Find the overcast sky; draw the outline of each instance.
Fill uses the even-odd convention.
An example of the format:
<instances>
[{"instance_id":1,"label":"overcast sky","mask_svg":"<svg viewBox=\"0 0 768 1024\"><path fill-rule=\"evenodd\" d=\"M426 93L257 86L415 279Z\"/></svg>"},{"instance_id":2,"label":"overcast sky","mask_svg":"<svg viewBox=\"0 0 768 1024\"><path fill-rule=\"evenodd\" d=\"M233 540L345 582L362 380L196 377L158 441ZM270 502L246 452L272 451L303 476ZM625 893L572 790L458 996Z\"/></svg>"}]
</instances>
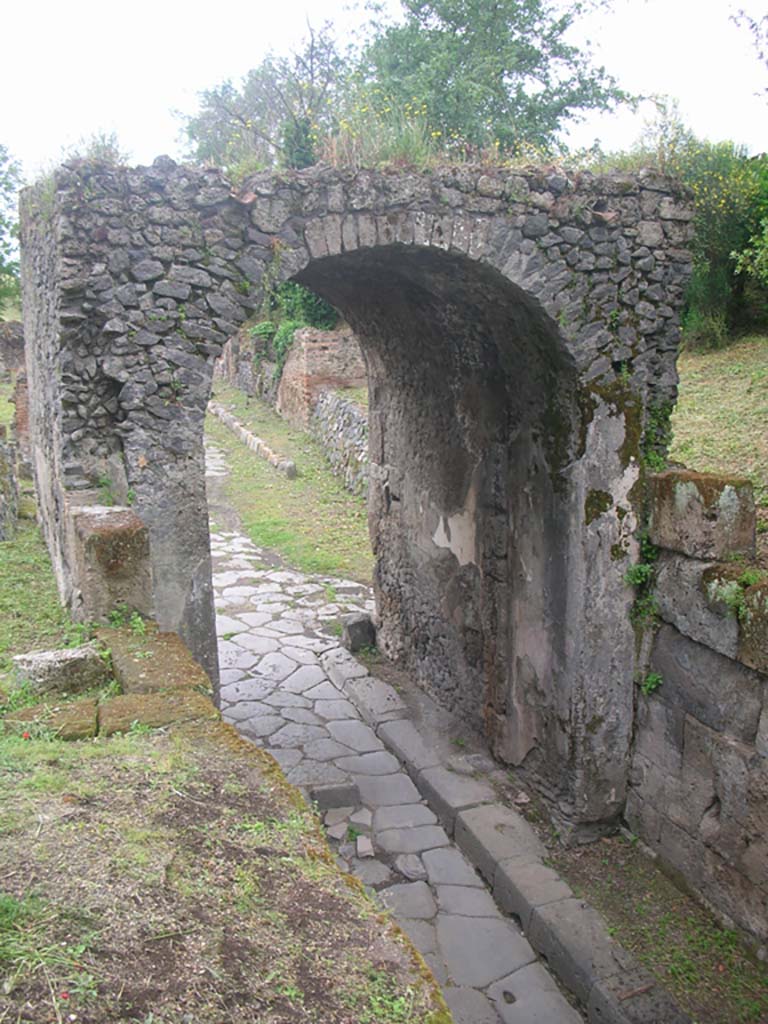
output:
<instances>
[{"instance_id":1,"label":"overcast sky","mask_svg":"<svg viewBox=\"0 0 768 1024\"><path fill-rule=\"evenodd\" d=\"M280 51L299 41L309 16L314 25L331 18L348 34L363 21L340 0L278 0L272 3L231 1L218 7L173 0L136 0L118 4L102 0L70 0L66 3L14 2L3 13L4 37L0 73L0 141L22 162L28 177L56 162L63 149L96 132L114 132L135 162L149 162L160 152L180 156L179 123L173 111L193 112L198 92L227 78L238 81L269 48ZM716 140L730 137L755 153L768 149L768 104L764 90L768 76L752 48L748 34L728 19L739 6L758 16L765 10L764 0L615 0L612 13L595 16L583 29L593 45L597 59L631 92L667 94L678 99L684 119L701 136ZM572 135L571 144L588 145L598 138L606 148L626 148L636 139L649 107L637 117L594 115Z\"/></svg>"}]
</instances>

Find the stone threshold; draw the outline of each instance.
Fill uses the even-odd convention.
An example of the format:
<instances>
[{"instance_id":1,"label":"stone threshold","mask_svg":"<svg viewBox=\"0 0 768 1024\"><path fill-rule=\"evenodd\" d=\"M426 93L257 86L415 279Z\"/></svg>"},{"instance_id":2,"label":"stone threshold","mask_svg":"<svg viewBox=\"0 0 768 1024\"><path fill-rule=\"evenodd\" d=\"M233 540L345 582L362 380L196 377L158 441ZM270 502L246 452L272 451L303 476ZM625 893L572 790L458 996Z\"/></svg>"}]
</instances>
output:
<instances>
[{"instance_id":1,"label":"stone threshold","mask_svg":"<svg viewBox=\"0 0 768 1024\"><path fill-rule=\"evenodd\" d=\"M484 779L459 773L414 724L408 708L394 687L376 678L346 650L337 648L320 657L330 681L340 688L391 753L396 756L448 834L485 880L499 909L514 920L542 961L577 999L590 1024L690 1024L690 1018L680 1010L656 979L625 949L611 937L604 919L585 901L575 897L567 883L546 863L547 851L525 818L499 801L492 785ZM312 794L324 802L332 793Z\"/></svg>"}]
</instances>

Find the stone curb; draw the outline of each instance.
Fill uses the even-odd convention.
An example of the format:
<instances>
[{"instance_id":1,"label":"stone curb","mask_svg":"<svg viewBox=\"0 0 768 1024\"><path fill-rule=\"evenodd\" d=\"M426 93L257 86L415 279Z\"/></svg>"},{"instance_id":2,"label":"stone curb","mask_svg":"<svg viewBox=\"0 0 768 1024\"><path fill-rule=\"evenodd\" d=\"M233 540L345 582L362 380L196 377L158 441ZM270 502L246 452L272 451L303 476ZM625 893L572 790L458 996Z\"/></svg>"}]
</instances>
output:
<instances>
[{"instance_id":1,"label":"stone curb","mask_svg":"<svg viewBox=\"0 0 768 1024\"><path fill-rule=\"evenodd\" d=\"M294 479L297 475L297 469L295 463L291 460L282 458L276 453L260 438L248 430L230 413L217 403L209 402L208 411L222 421L249 449L272 465L279 471L285 474L288 479Z\"/></svg>"},{"instance_id":2,"label":"stone curb","mask_svg":"<svg viewBox=\"0 0 768 1024\"><path fill-rule=\"evenodd\" d=\"M399 760L449 835L484 878L500 910L515 919L533 948L566 988L575 995L590 1024L690 1024L690 1018L679 1009L661 986L621 945L612 939L603 918L586 902L575 897L568 885L546 862L546 849L523 816L495 800L495 791L487 782L460 774L443 765L406 716L406 707L393 687L377 679L346 650L331 651L321 659L328 677L344 691L385 745Z\"/></svg>"}]
</instances>

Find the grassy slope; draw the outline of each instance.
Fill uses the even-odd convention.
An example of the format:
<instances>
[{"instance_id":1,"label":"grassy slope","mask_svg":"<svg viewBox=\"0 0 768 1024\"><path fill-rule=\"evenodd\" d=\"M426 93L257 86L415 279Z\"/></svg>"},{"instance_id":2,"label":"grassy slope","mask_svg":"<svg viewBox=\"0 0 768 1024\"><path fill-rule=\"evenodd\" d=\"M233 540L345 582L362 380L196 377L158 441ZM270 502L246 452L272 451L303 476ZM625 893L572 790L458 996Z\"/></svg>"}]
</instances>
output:
<instances>
[{"instance_id":1,"label":"grassy slope","mask_svg":"<svg viewBox=\"0 0 768 1024\"><path fill-rule=\"evenodd\" d=\"M254 399L247 401L245 395L235 389L216 386L216 400L235 414L239 420L280 454L295 460L298 477L291 481L243 446L226 427L213 417L209 417L206 426L208 436L227 453L231 471L226 493L241 517L246 532L257 545L279 552L293 565L304 571L348 576L363 582L370 582L373 563L367 526L365 499L349 494L331 473L320 446L307 434L292 428L268 406Z\"/></svg>"},{"instance_id":2,"label":"grassy slope","mask_svg":"<svg viewBox=\"0 0 768 1024\"><path fill-rule=\"evenodd\" d=\"M670 453L671 458L699 471L726 472L747 476L753 481L757 500L762 507L768 509L768 337L753 336L742 339L719 351L683 354L677 362L681 380L679 401L672 419L674 438Z\"/></svg>"}]
</instances>

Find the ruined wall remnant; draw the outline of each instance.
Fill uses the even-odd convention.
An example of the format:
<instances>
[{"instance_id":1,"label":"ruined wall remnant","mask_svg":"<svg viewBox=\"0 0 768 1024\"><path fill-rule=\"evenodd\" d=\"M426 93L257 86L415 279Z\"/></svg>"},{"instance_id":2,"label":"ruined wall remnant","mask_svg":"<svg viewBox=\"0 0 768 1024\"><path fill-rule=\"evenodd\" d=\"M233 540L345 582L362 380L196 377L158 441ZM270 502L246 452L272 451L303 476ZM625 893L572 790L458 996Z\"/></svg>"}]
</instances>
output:
<instances>
[{"instance_id":1,"label":"ruined wall remnant","mask_svg":"<svg viewBox=\"0 0 768 1024\"><path fill-rule=\"evenodd\" d=\"M446 168L424 173L317 169L251 177L237 196L217 171L181 167L162 157L152 167L129 169L74 162L57 171L52 185L26 193L22 219L24 300L37 480L46 532L64 594L72 589L73 561L64 523L72 493L107 486L119 502L130 498L150 532L155 609L162 629L179 629L207 669L216 666L201 433L214 363L224 342L262 301L264 285L292 279L313 289L340 310L360 341L368 371L370 399L370 521L383 646L406 664L439 699L484 724L496 755L532 774L567 824L586 830L614 821L624 806L632 731L634 646L624 572L634 557L639 453L648 406L675 398L678 316L689 269L690 205L672 183L653 174L569 177L557 170Z\"/></svg>"},{"instance_id":2,"label":"ruined wall remnant","mask_svg":"<svg viewBox=\"0 0 768 1024\"><path fill-rule=\"evenodd\" d=\"M342 393L331 391L322 391L317 398L313 409L311 426L329 461L334 472L343 482L346 489L355 494L367 494L369 458L368 429L367 411Z\"/></svg>"},{"instance_id":3,"label":"ruined wall remnant","mask_svg":"<svg viewBox=\"0 0 768 1024\"><path fill-rule=\"evenodd\" d=\"M15 532L18 515L18 485L16 471L16 447L7 438L6 428L0 424L0 542L11 540Z\"/></svg>"},{"instance_id":4,"label":"ruined wall remnant","mask_svg":"<svg viewBox=\"0 0 768 1024\"><path fill-rule=\"evenodd\" d=\"M24 352L24 337L22 324L18 321L0 322L0 377L22 371L25 363Z\"/></svg>"},{"instance_id":5,"label":"ruined wall remnant","mask_svg":"<svg viewBox=\"0 0 768 1024\"><path fill-rule=\"evenodd\" d=\"M367 383L367 372L358 341L350 330L345 328L329 331L309 327L297 330L280 377L276 405L278 413L301 427L308 427L321 391L342 387L365 387Z\"/></svg>"},{"instance_id":6,"label":"ruined wall remnant","mask_svg":"<svg viewBox=\"0 0 768 1024\"><path fill-rule=\"evenodd\" d=\"M749 563L755 553L755 513L751 487L747 481L684 471L668 471L651 479L651 540L662 548L656 570L655 596L661 621L648 665L658 688L640 697L627 814L631 827L707 901L763 944L768 941L768 573Z\"/></svg>"}]
</instances>

